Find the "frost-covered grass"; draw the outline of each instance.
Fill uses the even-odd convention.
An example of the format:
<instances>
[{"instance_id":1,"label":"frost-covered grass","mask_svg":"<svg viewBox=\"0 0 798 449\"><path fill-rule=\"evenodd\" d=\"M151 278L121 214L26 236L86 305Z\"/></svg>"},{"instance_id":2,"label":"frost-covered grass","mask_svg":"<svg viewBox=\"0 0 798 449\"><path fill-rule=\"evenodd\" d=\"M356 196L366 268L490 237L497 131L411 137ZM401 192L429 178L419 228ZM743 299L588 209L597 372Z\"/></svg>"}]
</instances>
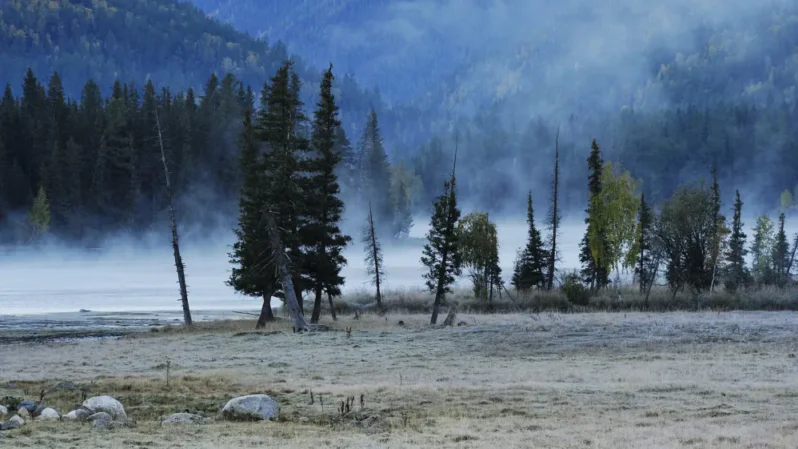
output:
<instances>
[{"instance_id":1,"label":"frost-covered grass","mask_svg":"<svg viewBox=\"0 0 798 449\"><path fill-rule=\"evenodd\" d=\"M0 386L16 384L16 391L36 400L44 387L66 379L86 388L89 394L110 394L123 402L136 427L109 432L93 432L85 425L34 422L3 440L3 447L102 448L143 447L184 447L215 448L259 446L293 448L320 447L372 448L563 447L633 448L648 447L753 447L790 448L798 446L798 364L796 357L798 314L793 312L557 313L459 314L467 326L430 330L427 315L389 313L385 316L368 313L355 320L351 314L322 322L335 328L353 327L351 338L338 331L293 335L283 319L262 333L252 332L253 320L235 320L206 324L189 331L150 332L115 340L7 344L0 347ZM201 410L212 416L229 397L254 392L272 393L283 404L280 422L243 424L217 423L202 427L161 428L160 417L184 409ZM79 400L78 393L65 392L44 396L62 411ZM335 409L346 396L358 397L355 413L341 419ZM357 421L365 415L380 417L366 426ZM170 361L170 386L166 386L166 358ZM361 412L359 395L364 395L364 408Z\"/></svg>"}]
</instances>

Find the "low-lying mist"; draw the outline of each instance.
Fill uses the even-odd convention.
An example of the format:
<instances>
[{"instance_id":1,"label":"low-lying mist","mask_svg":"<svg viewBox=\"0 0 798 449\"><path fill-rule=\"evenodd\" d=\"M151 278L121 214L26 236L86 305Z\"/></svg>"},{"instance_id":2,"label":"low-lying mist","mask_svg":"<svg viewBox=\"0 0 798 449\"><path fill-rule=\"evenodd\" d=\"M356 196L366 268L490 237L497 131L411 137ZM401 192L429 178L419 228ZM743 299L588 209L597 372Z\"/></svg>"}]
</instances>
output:
<instances>
[{"instance_id":1,"label":"low-lying mist","mask_svg":"<svg viewBox=\"0 0 798 449\"><path fill-rule=\"evenodd\" d=\"M17 251L0 254L0 315L76 312L80 309L111 312L180 310L179 294L170 242L167 237L155 237L143 242L120 237L109 241L101 248L90 250L52 246L39 251ZM219 230L212 239L185 238L181 244L186 270L191 310L242 310L260 308L260 299L240 295L225 284L230 272L228 253L235 238L232 231ZM415 217L409 239L400 243L383 242L385 270L384 290L420 289L424 287L423 274L425 270L420 261L429 221L429 217ZM525 244L527 226L523 219L498 218L496 222L499 234L501 267L508 284L517 250ZM360 235L352 233L353 241L344 253L349 263L341 272L346 279L344 294L373 289L368 280ZM570 269L578 266L578 245L585 226L576 220L564 224L560 237L562 252L561 268ZM459 284L465 286L469 283L465 273ZM271 304L276 307L281 301L274 299Z\"/></svg>"}]
</instances>

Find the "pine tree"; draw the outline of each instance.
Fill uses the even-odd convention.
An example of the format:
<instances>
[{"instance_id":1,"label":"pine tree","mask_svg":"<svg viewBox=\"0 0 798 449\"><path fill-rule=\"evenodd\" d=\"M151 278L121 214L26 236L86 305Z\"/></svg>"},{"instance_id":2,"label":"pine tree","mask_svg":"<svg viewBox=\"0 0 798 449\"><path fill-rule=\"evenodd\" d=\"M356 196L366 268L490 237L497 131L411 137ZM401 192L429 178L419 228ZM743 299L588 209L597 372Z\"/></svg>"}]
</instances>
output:
<instances>
[{"instance_id":1,"label":"pine tree","mask_svg":"<svg viewBox=\"0 0 798 449\"><path fill-rule=\"evenodd\" d=\"M256 328L263 328L268 321L275 321L271 306L271 300L278 290L278 282L277 273L271 257L262 212L264 197L264 187L263 170L252 121L252 109L247 109L244 116L244 121L240 143L241 147L240 166L244 177L239 198L239 210L238 227L234 229L237 239L230 254L230 263L234 265L230 277L226 283L237 291L247 295L261 297L263 302Z\"/></svg>"},{"instance_id":2,"label":"pine tree","mask_svg":"<svg viewBox=\"0 0 798 449\"><path fill-rule=\"evenodd\" d=\"M133 152L133 143L129 133L126 117L126 108L122 99L112 99L108 104L106 121L93 178L93 197L95 198L94 213L106 217L112 226L132 226L134 200L137 192L135 174L135 158Z\"/></svg>"},{"instance_id":3,"label":"pine tree","mask_svg":"<svg viewBox=\"0 0 798 449\"><path fill-rule=\"evenodd\" d=\"M369 203L369 212L362 233L362 241L364 245L365 259L367 274L370 280L376 286L376 299L378 308L382 309L382 297L381 286L385 276L382 250L376 230L371 206Z\"/></svg>"},{"instance_id":4,"label":"pine tree","mask_svg":"<svg viewBox=\"0 0 798 449\"><path fill-rule=\"evenodd\" d=\"M711 234L712 244L710 256L708 261L710 265L705 272L711 273L710 292L712 292L714 288L715 279L721 259L721 256L724 244L725 235L729 232L725 225L725 218L721 213L721 198L717 175L717 167L713 165L712 174L713 182L711 187L712 197L712 208L713 226Z\"/></svg>"},{"instance_id":5,"label":"pine tree","mask_svg":"<svg viewBox=\"0 0 798 449\"><path fill-rule=\"evenodd\" d=\"M298 80L295 75L292 61L285 61L264 89L261 101L263 105L259 115L258 131L259 137L267 146L268 150L264 155L265 178L267 183L265 201L279 230L279 241L285 246L287 258L290 262L292 282L301 312L304 316L304 309L301 297L305 287L302 280L303 257L299 232L300 220L305 213L299 160L308 149L307 140L299 133L307 120L301 110L302 104L298 96Z\"/></svg>"},{"instance_id":6,"label":"pine tree","mask_svg":"<svg viewBox=\"0 0 798 449\"><path fill-rule=\"evenodd\" d=\"M585 211L587 215L585 222L587 226L584 237L580 243L580 261L582 265L581 273L583 282L590 285L592 291L596 291L607 286L609 282L607 269L596 262L594 255L597 251L591 248L589 236L591 232L591 217L594 213L590 204L594 198L600 195L602 190L602 185L603 161L600 148L594 138L591 145L591 152L587 160L589 173L588 179L589 195L589 200L588 207ZM606 246L605 239L600 237L600 244Z\"/></svg>"},{"instance_id":7,"label":"pine tree","mask_svg":"<svg viewBox=\"0 0 798 449\"><path fill-rule=\"evenodd\" d=\"M42 185L38 191L37 195L28 214L28 222L32 229L31 234L30 241L36 240L49 231L51 223L50 205L44 188Z\"/></svg>"},{"instance_id":8,"label":"pine tree","mask_svg":"<svg viewBox=\"0 0 798 449\"><path fill-rule=\"evenodd\" d=\"M428 271L424 275L428 289L435 294L435 298L430 325L436 325L440 306L446 293L452 292L450 287L454 282L456 277L461 275L462 257L459 250L455 227L460 218L460 211L457 205L455 172L453 167L451 178L444 183L444 192L435 202L433 206L433 213L430 223L430 229L426 235L428 242L424 247L421 261Z\"/></svg>"},{"instance_id":9,"label":"pine tree","mask_svg":"<svg viewBox=\"0 0 798 449\"><path fill-rule=\"evenodd\" d=\"M773 263L773 270L775 277L775 284L781 287L786 285L789 279L789 274L787 270L789 263L790 255L789 244L785 230L785 214L782 212L779 217L778 226L772 257Z\"/></svg>"},{"instance_id":10,"label":"pine tree","mask_svg":"<svg viewBox=\"0 0 798 449\"><path fill-rule=\"evenodd\" d=\"M519 252L518 259L516 260L514 272L511 282L516 289L524 291L533 288L542 288L545 284L545 278L544 271L548 258L541 235L535 224L532 192L528 192L527 208L528 237L526 246Z\"/></svg>"},{"instance_id":11,"label":"pine tree","mask_svg":"<svg viewBox=\"0 0 798 449\"><path fill-rule=\"evenodd\" d=\"M739 288L747 285L750 276L746 267L745 257L748 253L746 246L746 235L743 229L744 224L741 220L741 215L743 203L741 200L739 190L737 190L734 206L732 226L728 248L725 257L728 263L727 268L727 273L726 288L733 292Z\"/></svg>"},{"instance_id":12,"label":"pine tree","mask_svg":"<svg viewBox=\"0 0 798 449\"><path fill-rule=\"evenodd\" d=\"M332 297L340 295L344 279L340 274L341 269L347 262L342 252L352 238L343 234L339 227L344 204L339 198L340 190L336 174L336 169L341 160L341 155L336 150L335 134L340 124L337 117L338 110L332 90L333 74L331 65L322 78L320 96L314 116L311 146L314 156L305 160L305 170L310 175L304 179L304 198L306 211L300 231L301 241L305 251L304 256L306 283L313 291L315 298L311 320L312 324L318 323L321 309L322 294L326 292L333 312Z\"/></svg>"},{"instance_id":13,"label":"pine tree","mask_svg":"<svg viewBox=\"0 0 798 449\"><path fill-rule=\"evenodd\" d=\"M559 129L558 127L555 139L555 158L552 189L552 201L547 221L549 232L549 239L547 253L548 259L547 264L546 281L546 290L552 290L554 283L556 272L556 264L559 256L557 242L561 219L561 214L559 208L559 147L558 143L559 135Z\"/></svg>"},{"instance_id":14,"label":"pine tree","mask_svg":"<svg viewBox=\"0 0 798 449\"><path fill-rule=\"evenodd\" d=\"M641 294L646 293L648 285L653 281L654 274L652 268L651 251L652 253L652 227L654 219L653 212L645 200L645 195L641 194L637 223L637 244L638 258L635 273L638 279Z\"/></svg>"},{"instance_id":15,"label":"pine tree","mask_svg":"<svg viewBox=\"0 0 798 449\"><path fill-rule=\"evenodd\" d=\"M397 239L405 239L409 236L410 230L413 224L412 214L410 204L404 179L400 179L397 191L396 206L394 214L393 229L393 237Z\"/></svg>"},{"instance_id":16,"label":"pine tree","mask_svg":"<svg viewBox=\"0 0 798 449\"><path fill-rule=\"evenodd\" d=\"M373 203L375 219L382 228L378 232L388 230L394 221L394 209L390 193L391 176L389 163L383 144L376 112L372 110L369 115L359 146L360 168L361 172L360 191L364 201Z\"/></svg>"}]
</instances>

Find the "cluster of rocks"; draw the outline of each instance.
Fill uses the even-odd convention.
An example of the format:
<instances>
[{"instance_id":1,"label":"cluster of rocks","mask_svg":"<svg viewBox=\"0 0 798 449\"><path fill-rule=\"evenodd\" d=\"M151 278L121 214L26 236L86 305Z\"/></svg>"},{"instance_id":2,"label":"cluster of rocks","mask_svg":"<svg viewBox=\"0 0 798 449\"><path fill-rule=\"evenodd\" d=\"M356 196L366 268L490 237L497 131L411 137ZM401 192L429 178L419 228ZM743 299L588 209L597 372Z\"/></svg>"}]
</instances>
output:
<instances>
[{"instance_id":1,"label":"cluster of rocks","mask_svg":"<svg viewBox=\"0 0 798 449\"><path fill-rule=\"evenodd\" d=\"M32 401L22 401L17 406L16 414L6 421L0 421L0 430L5 431L19 428L30 421L84 421L91 422L94 429L104 429L123 426L127 424L127 417L123 405L115 399L109 396L96 396L88 399L74 410L62 416L54 409L43 404L37 404ZM0 418L4 418L9 415L9 408L0 404Z\"/></svg>"},{"instance_id":2,"label":"cluster of rocks","mask_svg":"<svg viewBox=\"0 0 798 449\"><path fill-rule=\"evenodd\" d=\"M109 396L96 396L88 399L69 413L61 415L54 409L42 404L37 404L31 401L23 401L18 404L16 413L6 421L0 421L0 432L19 428L29 421L58 421L91 422L92 429L111 429L126 426L129 422L123 405L115 399ZM236 421L263 421L276 420L279 416L280 407L278 403L268 395L262 394L257 394L234 398L227 402L217 415L216 419ZM170 415L162 421L162 425L187 424L209 424L211 420L200 414L182 412ZM0 405L0 420L11 414L6 406Z\"/></svg>"}]
</instances>

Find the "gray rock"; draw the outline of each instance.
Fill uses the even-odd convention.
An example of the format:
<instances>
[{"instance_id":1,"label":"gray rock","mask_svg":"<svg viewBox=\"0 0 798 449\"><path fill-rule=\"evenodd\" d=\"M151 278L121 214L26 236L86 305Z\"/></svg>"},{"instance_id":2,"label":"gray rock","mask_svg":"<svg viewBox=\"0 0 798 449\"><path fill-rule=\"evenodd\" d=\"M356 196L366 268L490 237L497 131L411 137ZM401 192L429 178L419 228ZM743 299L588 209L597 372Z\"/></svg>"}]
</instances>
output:
<instances>
[{"instance_id":1,"label":"gray rock","mask_svg":"<svg viewBox=\"0 0 798 449\"><path fill-rule=\"evenodd\" d=\"M8 409L6 406L0 405L0 416L6 416L8 413Z\"/></svg>"},{"instance_id":2,"label":"gray rock","mask_svg":"<svg viewBox=\"0 0 798 449\"><path fill-rule=\"evenodd\" d=\"M17 415L25 419L30 419L30 414L28 410L28 409L20 407L17 413Z\"/></svg>"},{"instance_id":3,"label":"gray rock","mask_svg":"<svg viewBox=\"0 0 798 449\"><path fill-rule=\"evenodd\" d=\"M16 415L9 419L11 420L8 421L13 421L17 422L20 426L25 424L25 420L21 417L18 415Z\"/></svg>"},{"instance_id":4,"label":"gray rock","mask_svg":"<svg viewBox=\"0 0 798 449\"><path fill-rule=\"evenodd\" d=\"M14 420L10 420L5 422L0 422L0 430L10 430L19 428L21 425L20 423Z\"/></svg>"},{"instance_id":5,"label":"gray rock","mask_svg":"<svg viewBox=\"0 0 798 449\"><path fill-rule=\"evenodd\" d=\"M269 396L264 394L258 394L239 397L232 399L225 405L220 413L223 418L229 420L247 421L256 420L275 420L278 418L280 409L279 404Z\"/></svg>"},{"instance_id":6,"label":"gray rock","mask_svg":"<svg viewBox=\"0 0 798 449\"><path fill-rule=\"evenodd\" d=\"M87 419L92 413L82 408L71 411L68 414L63 416L63 419L69 421L86 421Z\"/></svg>"},{"instance_id":7,"label":"gray rock","mask_svg":"<svg viewBox=\"0 0 798 449\"><path fill-rule=\"evenodd\" d=\"M37 418L37 420L48 421L55 421L60 420L60 416L58 412L54 409L48 407L41 411L40 415Z\"/></svg>"},{"instance_id":8,"label":"gray rock","mask_svg":"<svg viewBox=\"0 0 798 449\"><path fill-rule=\"evenodd\" d=\"M87 399L83 404L83 407L94 413L104 412L111 416L112 420L117 421L127 421L127 416L123 406L119 401L109 396L98 396Z\"/></svg>"},{"instance_id":9,"label":"gray rock","mask_svg":"<svg viewBox=\"0 0 798 449\"><path fill-rule=\"evenodd\" d=\"M37 405L37 406L33 412L31 413L31 417L34 419L38 418L44 409L48 408L48 407L42 404L43 405Z\"/></svg>"},{"instance_id":10,"label":"gray rock","mask_svg":"<svg viewBox=\"0 0 798 449\"><path fill-rule=\"evenodd\" d=\"M211 421L199 415L190 413L174 413L166 418L162 423L162 425L183 424L207 424Z\"/></svg>"},{"instance_id":11,"label":"gray rock","mask_svg":"<svg viewBox=\"0 0 798 449\"><path fill-rule=\"evenodd\" d=\"M29 413L33 413L38 405L35 402L27 400L24 401L21 401L18 406L18 409L26 409Z\"/></svg>"},{"instance_id":12,"label":"gray rock","mask_svg":"<svg viewBox=\"0 0 798 449\"><path fill-rule=\"evenodd\" d=\"M92 429L105 429L109 428L113 420L112 416L105 412L98 412L88 417L86 421L92 422Z\"/></svg>"}]
</instances>

